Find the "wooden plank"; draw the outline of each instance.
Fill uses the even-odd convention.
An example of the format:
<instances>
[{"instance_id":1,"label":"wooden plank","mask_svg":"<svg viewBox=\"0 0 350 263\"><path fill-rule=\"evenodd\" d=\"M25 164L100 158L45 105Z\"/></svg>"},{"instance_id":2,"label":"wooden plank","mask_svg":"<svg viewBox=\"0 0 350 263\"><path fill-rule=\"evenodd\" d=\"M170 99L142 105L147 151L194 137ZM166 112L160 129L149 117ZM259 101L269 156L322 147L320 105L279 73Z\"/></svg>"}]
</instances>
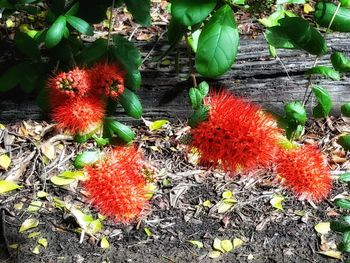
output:
<instances>
[{"instance_id":1,"label":"wooden plank","mask_svg":"<svg viewBox=\"0 0 350 263\"><path fill-rule=\"evenodd\" d=\"M281 113L285 102L295 100L301 100L304 94L307 78L304 73L311 66L315 57L298 50L278 50L280 60L271 59L268 52L266 41L260 36L255 39L241 38L237 60L230 71L223 76L215 80L208 80L211 86L227 88L237 95L257 103L270 110ZM152 61L155 57L159 56L169 47L166 41L159 41L142 67L143 85L138 93L144 106L144 117L150 119L165 118L173 120L178 118L183 120L189 116L191 110L188 104L187 90L192 86L191 79L184 80L176 74L174 62L174 54L165 58L172 63L156 63ZM0 107L0 122L12 122L23 119L46 119L32 99L10 99L2 97ZM333 114L339 114L339 109L342 104L350 101L350 90L349 85L350 75L346 75L339 81L332 81L319 78L314 82L327 88L332 96L334 107ZM348 41L350 34L333 34L326 38L331 51L341 51L350 56L350 48ZM179 72L182 77L188 73L189 66L185 47L181 46L177 50L179 54ZM142 42L137 44L142 52L144 58L155 44ZM118 109L115 115L122 121L130 122L133 120L124 116L122 109ZM330 65L329 54L319 59L319 65ZM281 63L283 63L291 78L289 78ZM311 102L308 106L309 111L314 104ZM198 76L199 81L204 79Z\"/></svg>"}]
</instances>

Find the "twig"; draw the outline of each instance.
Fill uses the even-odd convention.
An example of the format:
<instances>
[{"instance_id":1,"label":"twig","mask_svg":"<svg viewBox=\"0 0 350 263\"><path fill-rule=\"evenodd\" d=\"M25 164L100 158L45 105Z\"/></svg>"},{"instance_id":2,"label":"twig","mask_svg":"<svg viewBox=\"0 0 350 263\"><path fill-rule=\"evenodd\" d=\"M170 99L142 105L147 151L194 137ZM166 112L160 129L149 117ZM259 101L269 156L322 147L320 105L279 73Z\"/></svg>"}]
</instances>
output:
<instances>
[{"instance_id":1,"label":"twig","mask_svg":"<svg viewBox=\"0 0 350 263\"><path fill-rule=\"evenodd\" d=\"M111 34L112 29L113 17L113 11L115 4L115 0L112 0L112 4L110 13L109 24L108 32L107 41L107 45L109 48L110 44Z\"/></svg>"}]
</instances>

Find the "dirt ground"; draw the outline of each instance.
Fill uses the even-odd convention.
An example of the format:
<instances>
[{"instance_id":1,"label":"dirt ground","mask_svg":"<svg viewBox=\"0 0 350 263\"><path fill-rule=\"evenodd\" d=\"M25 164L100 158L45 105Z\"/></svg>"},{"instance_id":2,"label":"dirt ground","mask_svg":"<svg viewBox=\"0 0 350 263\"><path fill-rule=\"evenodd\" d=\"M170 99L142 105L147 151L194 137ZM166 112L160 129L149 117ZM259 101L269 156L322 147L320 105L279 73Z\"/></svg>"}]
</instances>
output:
<instances>
[{"instance_id":1,"label":"dirt ground","mask_svg":"<svg viewBox=\"0 0 350 263\"><path fill-rule=\"evenodd\" d=\"M1 208L5 215L2 219L4 229L1 238L6 238L8 245L18 244L16 248L10 248L11 259L6 262L261 262L340 262L338 260L323 256L318 252L335 250L340 241L340 236L332 232L322 235L315 231L314 226L321 222L328 222L339 217L341 211L332 204L332 198L339 194L348 194L344 186L337 182L338 175L349 168L349 153L344 153L335 142L336 136L345 130L350 130L349 120L332 118L328 122L320 121L309 122L307 130L300 142L318 144L328 158L334 179L334 189L328 200L316 205L297 200L290 192L284 190L273 181L270 171L259 171L255 173L232 178L217 170L208 170L196 164L195 155L187 154L183 145L178 142L178 135L184 131L184 123L174 123L152 132L144 125L135 128L138 134L136 142L145 154L146 158L151 165L157 184L157 190L151 201L151 207L145 216L140 221L130 225L116 224L108 220L103 221L103 229L93 237L85 236L80 244L81 235L75 231L79 226L67 209L59 209L53 200L55 196L65 202L72 202L84 208L88 208L79 184L66 187L57 187L48 179L62 171L72 169L72 161L77 153L96 146L91 142L80 144L73 142L69 136L63 136L55 131L52 125L42 122L29 121L10 125L0 131L0 145L11 157L12 163L7 171L0 172L0 179L15 175L23 188L0 196ZM216 259L209 258L209 254L213 249L213 242L215 238L232 240L238 238L244 243L229 253L223 253ZM218 210L223 192L230 190L237 201L228 211L220 214ZM44 199L40 210L33 213L26 210L41 189L50 195ZM28 216L39 220L39 226L19 234L19 227ZM54 145L55 151L54 158L49 161L43 155L42 144L49 141ZM282 210L275 209L269 201L277 194L285 197ZM39 254L32 253L37 244L38 237L46 238L48 243L46 248L41 245ZM110 248L102 249L99 241L103 236L107 237L110 244ZM198 248L188 241L193 240L203 242L204 248ZM41 232L37 237L27 237L33 232ZM211 206L205 206L205 200L210 200ZM90 212L96 217L96 213L91 207ZM6 252L1 255L5 261ZM151 232L147 235L145 228Z\"/></svg>"}]
</instances>

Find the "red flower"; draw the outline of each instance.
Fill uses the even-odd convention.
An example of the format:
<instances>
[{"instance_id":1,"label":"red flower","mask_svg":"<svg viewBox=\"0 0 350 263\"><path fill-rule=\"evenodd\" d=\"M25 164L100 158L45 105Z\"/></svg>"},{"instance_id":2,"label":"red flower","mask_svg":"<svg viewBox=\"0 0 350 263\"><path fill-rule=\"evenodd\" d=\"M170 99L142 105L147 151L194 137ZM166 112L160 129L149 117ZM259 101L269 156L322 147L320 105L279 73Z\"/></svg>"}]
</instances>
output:
<instances>
[{"instance_id":1,"label":"red flower","mask_svg":"<svg viewBox=\"0 0 350 263\"><path fill-rule=\"evenodd\" d=\"M111 218L116 222L122 222L126 223L135 220L141 213L147 204L145 187L146 183L145 179L142 173L143 159L141 155L135 147L118 147L111 150L103 160L94 166L87 167L86 171L88 175L88 179L83 184L83 188L86 192L88 198L92 205L96 207L102 214Z\"/></svg>"},{"instance_id":2,"label":"red flower","mask_svg":"<svg viewBox=\"0 0 350 263\"><path fill-rule=\"evenodd\" d=\"M125 73L118 66L114 64L110 64L103 62L105 63L100 63L95 65L94 67L90 69L90 77L94 87L95 92L99 95L103 95L108 96L115 99L124 92L124 77Z\"/></svg>"},{"instance_id":3,"label":"red flower","mask_svg":"<svg viewBox=\"0 0 350 263\"><path fill-rule=\"evenodd\" d=\"M50 95L56 96L56 94L59 96L71 98L77 96L83 96L89 92L91 88L90 78L88 71L77 67L72 70L68 72L63 72L49 79L48 83L48 87L50 91Z\"/></svg>"},{"instance_id":4,"label":"red flower","mask_svg":"<svg viewBox=\"0 0 350 263\"><path fill-rule=\"evenodd\" d=\"M280 131L275 127L273 119L269 116L261 111L258 107L239 98L226 91L214 92L209 97L205 99L204 104L210 106L208 116L208 120L199 124L196 128L192 129L192 134L193 140L191 146L197 148L201 156L201 162L205 164L211 164L215 166L220 164L223 169L234 172L240 170L247 171L270 164L272 158L277 148L276 136Z\"/></svg>"},{"instance_id":5,"label":"red flower","mask_svg":"<svg viewBox=\"0 0 350 263\"><path fill-rule=\"evenodd\" d=\"M52 117L58 124L58 128L63 128L69 131L74 134L81 133L86 133L91 131L97 128L102 123L104 116L104 103L97 99L90 97L77 97L64 102L60 105L53 109Z\"/></svg>"},{"instance_id":6,"label":"red flower","mask_svg":"<svg viewBox=\"0 0 350 263\"><path fill-rule=\"evenodd\" d=\"M330 192L332 187L332 183L329 171L325 165L323 156L319 150L311 146L306 146L288 150L281 150L277 157L276 163L277 163L277 174L282 177L282 182L286 187L290 189L298 196L309 200L320 201L325 198Z\"/></svg>"}]
</instances>

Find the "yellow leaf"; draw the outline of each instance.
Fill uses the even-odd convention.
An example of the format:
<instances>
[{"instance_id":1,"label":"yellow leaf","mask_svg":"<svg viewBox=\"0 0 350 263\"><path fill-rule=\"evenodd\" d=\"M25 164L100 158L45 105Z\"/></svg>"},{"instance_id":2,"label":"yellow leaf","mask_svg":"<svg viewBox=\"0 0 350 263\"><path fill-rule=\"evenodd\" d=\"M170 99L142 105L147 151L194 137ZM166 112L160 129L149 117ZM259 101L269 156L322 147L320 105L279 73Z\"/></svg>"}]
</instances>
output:
<instances>
[{"instance_id":1,"label":"yellow leaf","mask_svg":"<svg viewBox=\"0 0 350 263\"><path fill-rule=\"evenodd\" d=\"M145 232L148 237L152 237L152 234L149 228L145 227L144 230Z\"/></svg>"},{"instance_id":2,"label":"yellow leaf","mask_svg":"<svg viewBox=\"0 0 350 263\"><path fill-rule=\"evenodd\" d=\"M14 208L17 210L21 210L23 207L23 203L21 202L19 203L14 204Z\"/></svg>"},{"instance_id":3,"label":"yellow leaf","mask_svg":"<svg viewBox=\"0 0 350 263\"><path fill-rule=\"evenodd\" d=\"M15 26L15 24L11 19L7 19L6 22L6 26L7 28L11 28Z\"/></svg>"},{"instance_id":4,"label":"yellow leaf","mask_svg":"<svg viewBox=\"0 0 350 263\"><path fill-rule=\"evenodd\" d=\"M316 225L314 227L316 231L317 232L321 234L326 234L331 230L330 227L330 222L321 222Z\"/></svg>"},{"instance_id":5,"label":"yellow leaf","mask_svg":"<svg viewBox=\"0 0 350 263\"><path fill-rule=\"evenodd\" d=\"M231 241L229 240L223 240L221 241L221 245L222 249L226 252L230 252L233 248L233 245Z\"/></svg>"},{"instance_id":6,"label":"yellow leaf","mask_svg":"<svg viewBox=\"0 0 350 263\"><path fill-rule=\"evenodd\" d=\"M336 251L331 250L327 251L321 251L317 252L317 253L333 258L338 259L342 259L342 255L340 251Z\"/></svg>"},{"instance_id":7,"label":"yellow leaf","mask_svg":"<svg viewBox=\"0 0 350 263\"><path fill-rule=\"evenodd\" d=\"M213 259L218 258L221 254L221 252L216 250L215 250L213 251L212 251L208 253L208 257Z\"/></svg>"},{"instance_id":8,"label":"yellow leaf","mask_svg":"<svg viewBox=\"0 0 350 263\"><path fill-rule=\"evenodd\" d=\"M199 248L203 248L203 246L204 246L202 242L195 240L189 240L191 241L187 241Z\"/></svg>"},{"instance_id":9,"label":"yellow leaf","mask_svg":"<svg viewBox=\"0 0 350 263\"><path fill-rule=\"evenodd\" d=\"M16 243L8 245L9 248L13 249L17 249L18 248L18 244Z\"/></svg>"},{"instance_id":10,"label":"yellow leaf","mask_svg":"<svg viewBox=\"0 0 350 263\"><path fill-rule=\"evenodd\" d=\"M284 197L279 195L275 195L270 201L270 204L275 208L279 210L283 210L282 202L286 199Z\"/></svg>"},{"instance_id":11,"label":"yellow leaf","mask_svg":"<svg viewBox=\"0 0 350 263\"><path fill-rule=\"evenodd\" d=\"M233 205L234 204L230 203L221 202L219 206L218 207L218 213L224 213L228 211Z\"/></svg>"},{"instance_id":12,"label":"yellow leaf","mask_svg":"<svg viewBox=\"0 0 350 263\"><path fill-rule=\"evenodd\" d=\"M209 200L207 200L203 202L203 206L206 207L211 207L211 201Z\"/></svg>"},{"instance_id":13,"label":"yellow leaf","mask_svg":"<svg viewBox=\"0 0 350 263\"><path fill-rule=\"evenodd\" d=\"M221 246L221 240L217 238L215 238L213 242L213 248L216 250L223 252L225 252L223 248Z\"/></svg>"},{"instance_id":14,"label":"yellow leaf","mask_svg":"<svg viewBox=\"0 0 350 263\"><path fill-rule=\"evenodd\" d=\"M243 245L243 243L244 243L242 239L236 238L234 238L233 243L233 248L235 249Z\"/></svg>"},{"instance_id":15,"label":"yellow leaf","mask_svg":"<svg viewBox=\"0 0 350 263\"><path fill-rule=\"evenodd\" d=\"M30 212L35 212L39 210L42 206L42 202L38 200L34 201L32 201L28 207L27 211Z\"/></svg>"},{"instance_id":16,"label":"yellow leaf","mask_svg":"<svg viewBox=\"0 0 350 263\"><path fill-rule=\"evenodd\" d=\"M103 237L101 240L100 244L101 248L105 249L109 248L110 245L106 237Z\"/></svg>"},{"instance_id":17,"label":"yellow leaf","mask_svg":"<svg viewBox=\"0 0 350 263\"><path fill-rule=\"evenodd\" d=\"M0 123L0 130L2 130L6 128L5 125L4 125Z\"/></svg>"},{"instance_id":18,"label":"yellow leaf","mask_svg":"<svg viewBox=\"0 0 350 263\"><path fill-rule=\"evenodd\" d=\"M20 186L13 182L4 180L0 180L0 194L1 194L17 189L23 187L21 186Z\"/></svg>"},{"instance_id":19,"label":"yellow leaf","mask_svg":"<svg viewBox=\"0 0 350 263\"><path fill-rule=\"evenodd\" d=\"M47 239L43 238L39 238L37 242L39 244L46 248L48 244L48 243Z\"/></svg>"},{"instance_id":20,"label":"yellow leaf","mask_svg":"<svg viewBox=\"0 0 350 263\"><path fill-rule=\"evenodd\" d=\"M29 218L25 220L22 224L19 230L20 233L30 229L33 228L37 227L39 223L39 221L37 219L33 218Z\"/></svg>"},{"instance_id":21,"label":"yellow leaf","mask_svg":"<svg viewBox=\"0 0 350 263\"><path fill-rule=\"evenodd\" d=\"M1 169L7 170L11 163L11 161L10 157L6 154L2 154L1 156L0 154L0 168L3 168Z\"/></svg>"},{"instance_id":22,"label":"yellow leaf","mask_svg":"<svg viewBox=\"0 0 350 263\"><path fill-rule=\"evenodd\" d=\"M34 238L40 235L42 233L38 232L33 232L29 234L28 237L29 238Z\"/></svg>"},{"instance_id":23,"label":"yellow leaf","mask_svg":"<svg viewBox=\"0 0 350 263\"><path fill-rule=\"evenodd\" d=\"M157 189L157 185L154 183L148 183L147 185L146 183L145 189L145 193L146 191L145 196L147 200L153 199L152 198Z\"/></svg>"},{"instance_id":24,"label":"yellow leaf","mask_svg":"<svg viewBox=\"0 0 350 263\"><path fill-rule=\"evenodd\" d=\"M70 184L78 179L82 179L84 177L84 173L81 171L66 171L56 176L51 177L50 181L56 185L61 186Z\"/></svg>"},{"instance_id":25,"label":"yellow leaf","mask_svg":"<svg viewBox=\"0 0 350 263\"><path fill-rule=\"evenodd\" d=\"M166 124L170 122L167 120L156 120L158 121L151 122L149 126L150 131L151 131L157 130L161 128Z\"/></svg>"},{"instance_id":26,"label":"yellow leaf","mask_svg":"<svg viewBox=\"0 0 350 263\"><path fill-rule=\"evenodd\" d=\"M40 252L40 245L37 245L37 246L33 248L32 253L35 254L39 254Z\"/></svg>"},{"instance_id":27,"label":"yellow leaf","mask_svg":"<svg viewBox=\"0 0 350 263\"><path fill-rule=\"evenodd\" d=\"M308 14L309 13L314 11L314 9L311 5L306 3L305 5L304 3L303 10L304 8L304 13Z\"/></svg>"},{"instance_id":28,"label":"yellow leaf","mask_svg":"<svg viewBox=\"0 0 350 263\"><path fill-rule=\"evenodd\" d=\"M37 193L37 197L39 198L43 198L48 196L50 195L46 192L44 191L40 191Z\"/></svg>"},{"instance_id":29,"label":"yellow leaf","mask_svg":"<svg viewBox=\"0 0 350 263\"><path fill-rule=\"evenodd\" d=\"M233 197L233 195L231 191L224 191L222 195L222 196L224 199L228 199Z\"/></svg>"}]
</instances>

